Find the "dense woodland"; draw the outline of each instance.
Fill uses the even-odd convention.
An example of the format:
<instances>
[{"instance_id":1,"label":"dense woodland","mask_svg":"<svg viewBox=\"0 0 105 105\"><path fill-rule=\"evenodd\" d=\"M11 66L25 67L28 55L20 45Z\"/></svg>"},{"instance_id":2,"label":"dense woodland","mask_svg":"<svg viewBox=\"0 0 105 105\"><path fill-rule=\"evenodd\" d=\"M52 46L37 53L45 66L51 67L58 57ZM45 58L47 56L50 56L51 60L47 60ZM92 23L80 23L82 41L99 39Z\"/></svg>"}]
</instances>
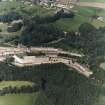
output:
<instances>
[{"instance_id":1,"label":"dense woodland","mask_svg":"<svg viewBox=\"0 0 105 105\"><path fill-rule=\"evenodd\" d=\"M92 81L77 73L75 70L70 72L70 71L67 70L68 68L61 64L47 65L35 66L31 67L17 68L19 67L8 66L4 63L1 63L0 66L1 66L0 71L0 76L2 79L3 80L25 80L34 82L40 86L41 86L38 91L44 91L44 92L48 98L53 103L50 105L61 105L61 103L65 104L66 105L71 104L78 105L76 104L90 105L96 97L98 95L99 91L99 87L97 86L96 88L95 84L98 82L96 81ZM44 84L45 82L44 90L42 84L44 80L45 81ZM23 90L26 92L31 92L30 89L29 90ZM18 91L19 89L15 90ZM94 82L94 84L92 83ZM25 88L27 89L27 87ZM97 89L97 93L96 91ZM75 102L74 100L75 98Z\"/></svg>"}]
</instances>

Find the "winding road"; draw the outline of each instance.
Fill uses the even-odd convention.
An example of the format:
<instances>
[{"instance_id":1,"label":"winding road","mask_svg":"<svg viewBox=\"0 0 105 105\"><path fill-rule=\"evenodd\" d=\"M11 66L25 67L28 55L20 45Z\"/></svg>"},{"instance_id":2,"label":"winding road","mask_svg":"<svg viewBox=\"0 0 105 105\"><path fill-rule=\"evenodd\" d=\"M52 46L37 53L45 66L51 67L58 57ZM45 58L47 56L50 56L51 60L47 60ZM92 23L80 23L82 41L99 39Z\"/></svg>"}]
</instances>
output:
<instances>
[{"instance_id":1,"label":"winding road","mask_svg":"<svg viewBox=\"0 0 105 105\"><path fill-rule=\"evenodd\" d=\"M72 2L72 4L81 6L88 7L93 7L98 8L105 9L105 3L101 3L93 2Z\"/></svg>"},{"instance_id":2,"label":"winding road","mask_svg":"<svg viewBox=\"0 0 105 105\"><path fill-rule=\"evenodd\" d=\"M79 73L83 75L88 78L91 77L89 76L93 74L93 72L92 71L87 68L87 67L82 65L77 62L73 62L73 61L67 58L59 57L55 57L48 59L50 58L45 56L41 57L43 56L39 57L33 57L30 61L29 57L28 59L25 59L25 56L23 59L18 57L19 56L14 55L13 58L14 56L15 62L13 63L16 67L17 66L21 67L34 65L49 64L62 63L66 65L69 69L67 69L71 71L72 69L71 68L73 68L73 70L75 70Z\"/></svg>"},{"instance_id":3,"label":"winding road","mask_svg":"<svg viewBox=\"0 0 105 105\"><path fill-rule=\"evenodd\" d=\"M21 48L23 47L18 48L17 46L17 48L11 47L0 47L0 61L1 61L7 58L8 54L9 55L13 56L15 60L14 59L14 64L17 66L23 67L24 66L38 65L43 64L49 64L58 63L62 63L69 67L70 68L74 68L76 71L85 76L88 77L93 74L93 72L87 68L88 67L82 65L77 62L73 62L71 58L69 57L57 56L60 54L72 55L72 56L81 58L81 57L85 56L77 53L72 53L68 51L65 51L61 49L57 49L48 47L31 47L30 49L26 47ZM19 54L20 55L25 53L27 52L31 53L29 52L41 53L39 52L46 54L43 56L38 56L40 57L34 56L23 56L23 59L18 57L17 55Z\"/></svg>"}]
</instances>

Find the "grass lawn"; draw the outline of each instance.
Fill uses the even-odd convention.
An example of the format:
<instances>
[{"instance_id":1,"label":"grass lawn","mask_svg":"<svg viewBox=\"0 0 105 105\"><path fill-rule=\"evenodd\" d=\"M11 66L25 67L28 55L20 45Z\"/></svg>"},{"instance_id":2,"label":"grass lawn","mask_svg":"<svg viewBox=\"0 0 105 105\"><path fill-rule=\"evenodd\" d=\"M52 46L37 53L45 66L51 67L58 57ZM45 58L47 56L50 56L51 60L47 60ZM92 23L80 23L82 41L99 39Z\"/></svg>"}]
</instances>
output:
<instances>
[{"instance_id":1,"label":"grass lawn","mask_svg":"<svg viewBox=\"0 0 105 105\"><path fill-rule=\"evenodd\" d=\"M0 82L0 89L4 89L3 88L11 86L12 87L18 87L19 88L23 86L28 86L28 85L32 86L34 84L32 82L24 81L4 81Z\"/></svg>"},{"instance_id":2,"label":"grass lawn","mask_svg":"<svg viewBox=\"0 0 105 105\"><path fill-rule=\"evenodd\" d=\"M35 92L37 93L25 94L11 94L13 95L0 96L0 105L49 105L48 102L48 100L46 96L43 92Z\"/></svg>"}]
</instances>

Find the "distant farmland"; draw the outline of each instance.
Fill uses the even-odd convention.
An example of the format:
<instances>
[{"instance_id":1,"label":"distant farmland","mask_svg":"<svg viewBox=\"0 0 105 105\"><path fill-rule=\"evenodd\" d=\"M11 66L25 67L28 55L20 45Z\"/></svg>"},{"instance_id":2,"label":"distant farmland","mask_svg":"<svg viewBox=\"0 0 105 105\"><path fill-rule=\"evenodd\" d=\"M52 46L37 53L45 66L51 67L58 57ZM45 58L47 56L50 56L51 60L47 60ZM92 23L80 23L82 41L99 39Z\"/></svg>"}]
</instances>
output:
<instances>
[{"instance_id":1,"label":"distant farmland","mask_svg":"<svg viewBox=\"0 0 105 105\"><path fill-rule=\"evenodd\" d=\"M105 0L78 0L81 2L105 2Z\"/></svg>"}]
</instances>

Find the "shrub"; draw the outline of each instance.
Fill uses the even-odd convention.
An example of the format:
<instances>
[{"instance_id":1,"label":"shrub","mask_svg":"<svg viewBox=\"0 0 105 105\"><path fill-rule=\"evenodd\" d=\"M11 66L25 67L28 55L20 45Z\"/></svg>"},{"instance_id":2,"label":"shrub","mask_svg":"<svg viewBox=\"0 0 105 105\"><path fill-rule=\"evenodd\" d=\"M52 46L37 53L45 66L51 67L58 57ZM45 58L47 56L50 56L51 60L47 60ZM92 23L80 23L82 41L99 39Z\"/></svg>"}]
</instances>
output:
<instances>
[{"instance_id":1,"label":"shrub","mask_svg":"<svg viewBox=\"0 0 105 105\"><path fill-rule=\"evenodd\" d=\"M2 32L2 29L0 29L0 32Z\"/></svg>"}]
</instances>

